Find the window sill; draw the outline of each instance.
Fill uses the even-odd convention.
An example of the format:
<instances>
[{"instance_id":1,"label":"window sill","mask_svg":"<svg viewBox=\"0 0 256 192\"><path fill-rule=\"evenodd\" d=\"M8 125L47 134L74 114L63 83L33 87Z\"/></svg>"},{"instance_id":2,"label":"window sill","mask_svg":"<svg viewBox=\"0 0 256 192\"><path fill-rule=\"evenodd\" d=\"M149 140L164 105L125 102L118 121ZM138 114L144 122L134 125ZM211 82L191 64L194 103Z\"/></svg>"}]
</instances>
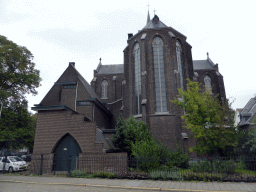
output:
<instances>
[{"instance_id":1,"label":"window sill","mask_svg":"<svg viewBox=\"0 0 256 192\"><path fill-rule=\"evenodd\" d=\"M175 116L175 114L171 114L168 112L155 112L155 114L151 114L150 116Z\"/></svg>"},{"instance_id":2,"label":"window sill","mask_svg":"<svg viewBox=\"0 0 256 192\"><path fill-rule=\"evenodd\" d=\"M109 99L107 98L100 98L103 99Z\"/></svg>"},{"instance_id":3,"label":"window sill","mask_svg":"<svg viewBox=\"0 0 256 192\"><path fill-rule=\"evenodd\" d=\"M142 116L142 114L137 114L139 115L133 115L134 118L141 118Z\"/></svg>"}]
</instances>

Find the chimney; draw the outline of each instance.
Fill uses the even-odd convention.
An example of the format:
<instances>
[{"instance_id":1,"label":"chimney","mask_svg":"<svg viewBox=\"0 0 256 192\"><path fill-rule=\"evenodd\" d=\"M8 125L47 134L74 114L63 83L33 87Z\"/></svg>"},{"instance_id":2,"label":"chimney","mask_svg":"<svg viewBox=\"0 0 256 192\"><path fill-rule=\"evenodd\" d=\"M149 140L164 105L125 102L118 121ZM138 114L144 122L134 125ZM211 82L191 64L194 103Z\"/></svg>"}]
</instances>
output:
<instances>
[{"instance_id":1,"label":"chimney","mask_svg":"<svg viewBox=\"0 0 256 192\"><path fill-rule=\"evenodd\" d=\"M69 65L73 65L75 68L75 62L69 62Z\"/></svg>"},{"instance_id":2,"label":"chimney","mask_svg":"<svg viewBox=\"0 0 256 192\"><path fill-rule=\"evenodd\" d=\"M133 37L133 33L129 33L128 35L128 39L132 38Z\"/></svg>"}]
</instances>

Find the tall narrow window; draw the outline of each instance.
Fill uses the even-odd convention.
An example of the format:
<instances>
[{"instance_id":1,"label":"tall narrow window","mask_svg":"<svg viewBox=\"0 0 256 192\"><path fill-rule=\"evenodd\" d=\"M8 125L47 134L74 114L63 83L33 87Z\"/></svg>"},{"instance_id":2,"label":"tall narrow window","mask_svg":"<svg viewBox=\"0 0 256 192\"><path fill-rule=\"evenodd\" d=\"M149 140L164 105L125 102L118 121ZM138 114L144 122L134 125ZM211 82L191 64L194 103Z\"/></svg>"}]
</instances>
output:
<instances>
[{"instance_id":1,"label":"tall narrow window","mask_svg":"<svg viewBox=\"0 0 256 192\"><path fill-rule=\"evenodd\" d=\"M205 75L204 80L205 84L205 88L207 92L208 90L211 94L212 93L211 82L211 77L209 75Z\"/></svg>"},{"instance_id":2,"label":"tall narrow window","mask_svg":"<svg viewBox=\"0 0 256 192\"><path fill-rule=\"evenodd\" d=\"M101 95L102 99L107 99L107 94L108 84L107 80L103 80L101 85L102 87L102 94Z\"/></svg>"},{"instance_id":3,"label":"tall narrow window","mask_svg":"<svg viewBox=\"0 0 256 192\"><path fill-rule=\"evenodd\" d=\"M179 41L176 41L176 52L177 62L178 70L180 78L180 81L181 89L184 90L184 82L183 77L182 62L182 52L181 45Z\"/></svg>"},{"instance_id":4,"label":"tall narrow window","mask_svg":"<svg viewBox=\"0 0 256 192\"><path fill-rule=\"evenodd\" d=\"M134 54L135 70L135 115L141 114L141 71L140 54L140 48L139 43L136 43L135 47L134 45Z\"/></svg>"},{"instance_id":5,"label":"tall narrow window","mask_svg":"<svg viewBox=\"0 0 256 192\"><path fill-rule=\"evenodd\" d=\"M163 42L161 38L157 37L155 37L152 44L153 48L154 64L154 69L155 83L156 103L156 112L167 112L166 90L165 79L164 63L163 50Z\"/></svg>"}]
</instances>

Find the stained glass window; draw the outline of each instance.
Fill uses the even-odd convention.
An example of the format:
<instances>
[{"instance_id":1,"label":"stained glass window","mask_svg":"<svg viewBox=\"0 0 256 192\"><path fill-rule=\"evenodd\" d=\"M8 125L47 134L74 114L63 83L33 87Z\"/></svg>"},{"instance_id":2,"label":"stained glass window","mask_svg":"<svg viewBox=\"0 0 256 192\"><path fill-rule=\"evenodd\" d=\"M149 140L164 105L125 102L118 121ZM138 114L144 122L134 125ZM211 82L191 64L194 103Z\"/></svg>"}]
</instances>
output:
<instances>
[{"instance_id":1,"label":"stained glass window","mask_svg":"<svg viewBox=\"0 0 256 192\"><path fill-rule=\"evenodd\" d=\"M156 101L156 112L167 112L167 105L166 94L165 75L164 66L163 47L163 42L161 38L159 37L155 37L152 44L153 48L154 66L155 85Z\"/></svg>"},{"instance_id":2,"label":"stained glass window","mask_svg":"<svg viewBox=\"0 0 256 192\"><path fill-rule=\"evenodd\" d=\"M140 54L140 48L139 43L136 43L135 47L134 45L134 56L135 70L134 68L135 74L135 115L141 114L141 71Z\"/></svg>"},{"instance_id":3,"label":"stained glass window","mask_svg":"<svg viewBox=\"0 0 256 192\"><path fill-rule=\"evenodd\" d=\"M107 80L103 80L101 86L102 84L102 97L101 95L102 99L107 99L107 94L108 84Z\"/></svg>"},{"instance_id":4,"label":"stained glass window","mask_svg":"<svg viewBox=\"0 0 256 192\"><path fill-rule=\"evenodd\" d=\"M206 92L207 91L209 91L211 93L212 92L211 83L211 77L209 75L205 75L204 79L205 85Z\"/></svg>"},{"instance_id":5,"label":"stained glass window","mask_svg":"<svg viewBox=\"0 0 256 192\"><path fill-rule=\"evenodd\" d=\"M184 90L184 82L183 77L182 62L182 52L181 45L179 41L176 41L176 52L177 62L178 70L180 78L180 85L182 90Z\"/></svg>"}]
</instances>

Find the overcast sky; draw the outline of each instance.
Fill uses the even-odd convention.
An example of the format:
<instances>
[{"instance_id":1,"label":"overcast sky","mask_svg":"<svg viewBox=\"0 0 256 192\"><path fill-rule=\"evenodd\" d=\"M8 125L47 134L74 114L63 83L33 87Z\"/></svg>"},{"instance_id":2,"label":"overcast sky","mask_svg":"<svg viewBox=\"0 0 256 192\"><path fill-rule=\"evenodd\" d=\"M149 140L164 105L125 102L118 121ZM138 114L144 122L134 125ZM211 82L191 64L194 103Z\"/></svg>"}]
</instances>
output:
<instances>
[{"instance_id":1,"label":"overcast sky","mask_svg":"<svg viewBox=\"0 0 256 192\"><path fill-rule=\"evenodd\" d=\"M75 62L78 70L90 84L93 77L93 70L97 68L100 56L103 64L123 64L123 51L127 44L127 33L135 34L146 25L148 5L151 19L154 15L154 9L162 22L187 36L187 41L192 47L193 60L205 60L207 51L212 61L219 64L219 71L224 77L227 98L234 100L233 108L243 108L250 98L254 97L256 93L255 78L256 70L255 51L256 39L256 21L255 1L219 0L212 1L204 0L181 0L177 1L169 0L148 1L141 0L117 1L55 0L0 0L0 34L19 45L26 46L33 54L37 69L39 69L42 80L37 96L28 95L29 108L36 104L40 103L43 98L67 67L69 62Z\"/></svg>"}]
</instances>

